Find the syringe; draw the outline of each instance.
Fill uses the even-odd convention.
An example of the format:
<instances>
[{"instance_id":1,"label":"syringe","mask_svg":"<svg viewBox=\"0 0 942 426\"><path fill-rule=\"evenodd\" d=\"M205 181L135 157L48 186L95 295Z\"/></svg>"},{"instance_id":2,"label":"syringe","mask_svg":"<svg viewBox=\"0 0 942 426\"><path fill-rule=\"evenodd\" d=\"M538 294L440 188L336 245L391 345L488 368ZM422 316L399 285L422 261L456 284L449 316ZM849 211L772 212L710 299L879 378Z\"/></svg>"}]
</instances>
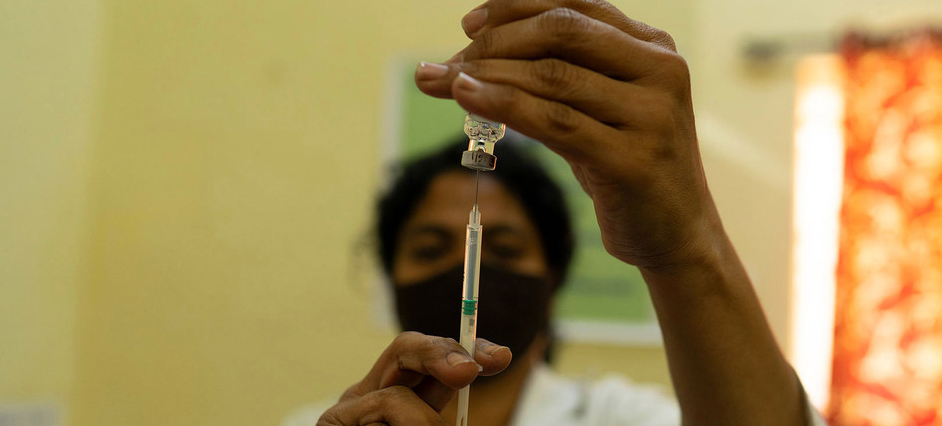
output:
<instances>
[{"instance_id":1,"label":"syringe","mask_svg":"<svg viewBox=\"0 0 942 426\"><path fill-rule=\"evenodd\" d=\"M466 233L465 265L462 295L462 305L459 343L473 358L475 346L477 310L480 264L482 227L480 223L480 213L475 199L470 215ZM459 390L458 399L458 414L456 426L467 426L469 391L470 385Z\"/></svg>"},{"instance_id":2,"label":"syringe","mask_svg":"<svg viewBox=\"0 0 942 426\"><path fill-rule=\"evenodd\" d=\"M478 183L480 172L494 170L496 165L496 156L494 156L494 144L505 135L505 124L493 122L469 113L465 120L464 132L469 136L469 149L463 153L461 162L463 166L476 170L475 183L475 196L467 227L466 238L465 263L462 296L461 318L459 343L473 358L475 345L479 278L481 255L482 232L483 228L480 222L480 213L478 209ZM459 390L458 399L458 412L456 426L467 426L470 385Z\"/></svg>"}]
</instances>

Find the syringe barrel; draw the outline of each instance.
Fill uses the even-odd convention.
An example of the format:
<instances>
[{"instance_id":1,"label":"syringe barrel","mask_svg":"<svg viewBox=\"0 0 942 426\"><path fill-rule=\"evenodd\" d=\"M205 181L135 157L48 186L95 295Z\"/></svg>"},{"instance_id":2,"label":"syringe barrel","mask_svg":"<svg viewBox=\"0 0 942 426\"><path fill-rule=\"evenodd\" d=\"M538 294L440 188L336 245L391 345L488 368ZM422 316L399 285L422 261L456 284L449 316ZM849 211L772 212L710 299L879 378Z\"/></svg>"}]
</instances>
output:
<instances>
[{"instance_id":1,"label":"syringe barrel","mask_svg":"<svg viewBox=\"0 0 942 426\"><path fill-rule=\"evenodd\" d=\"M480 224L480 214L476 207L471 211L466 233L465 262L465 266L462 295L464 300L477 300L479 278L480 266L482 227Z\"/></svg>"},{"instance_id":2,"label":"syringe barrel","mask_svg":"<svg viewBox=\"0 0 942 426\"><path fill-rule=\"evenodd\" d=\"M476 332L476 323L481 253L482 227L480 223L480 214L475 205L470 215L466 233L465 265L462 295L460 343L473 357L474 343Z\"/></svg>"},{"instance_id":3,"label":"syringe barrel","mask_svg":"<svg viewBox=\"0 0 942 426\"><path fill-rule=\"evenodd\" d=\"M468 315L462 314L461 319L459 343L473 358L474 355L476 332L475 324L476 320L476 310L475 313Z\"/></svg>"}]
</instances>

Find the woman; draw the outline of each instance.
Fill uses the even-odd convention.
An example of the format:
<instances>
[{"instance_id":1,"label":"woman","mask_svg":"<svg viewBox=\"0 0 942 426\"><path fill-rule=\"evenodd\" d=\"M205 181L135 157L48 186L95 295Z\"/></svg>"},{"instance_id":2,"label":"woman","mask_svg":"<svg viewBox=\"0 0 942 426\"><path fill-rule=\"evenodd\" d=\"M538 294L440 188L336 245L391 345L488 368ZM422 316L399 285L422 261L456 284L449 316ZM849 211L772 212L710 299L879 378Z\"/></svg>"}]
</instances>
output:
<instances>
[{"instance_id":1,"label":"woman","mask_svg":"<svg viewBox=\"0 0 942 426\"><path fill-rule=\"evenodd\" d=\"M473 382L469 417L474 425L585 425L680 426L678 405L653 389L612 378L593 383L571 381L556 375L544 364L550 359L552 345L551 314L555 297L564 281L573 250L570 220L561 191L542 168L514 142L498 143L499 167L493 172L481 174L477 190L485 231L482 247L481 298L476 364L453 341L434 336L457 338L458 310L462 282L465 228L476 185L473 173L459 165L460 155L468 143L460 141L405 165L378 205L377 235L382 266L393 285L396 314L404 334L399 336L365 381L384 380L413 385L396 388L373 384L389 393L406 392L407 396L391 397L400 404L424 403L421 412L437 411L436 416L449 424L456 418L456 398L450 398L459 382L444 385L399 367L408 361L386 359L401 349L416 346L440 355L449 366L474 371L479 363L484 369ZM342 417L360 412L343 401L363 401L362 382L350 389L338 405L334 401L300 411L285 426L320 424L352 424ZM382 419L388 423L417 424L414 419ZM434 365L418 369L435 369Z\"/></svg>"},{"instance_id":2,"label":"woman","mask_svg":"<svg viewBox=\"0 0 942 426\"><path fill-rule=\"evenodd\" d=\"M810 414L800 382L776 344L747 275L725 231L707 185L699 153L687 66L668 34L632 19L603 0L489 0L466 15L461 24L471 43L443 64L422 63L416 70L416 84L430 96L455 99L466 111L506 125L541 142L566 160L593 202L604 246L613 257L638 267L647 285L658 318L683 425L706 426L757 425L770 426L824 424ZM447 425L453 417L446 410L455 393L479 375L493 375L508 365L511 352L480 341L473 362L452 340L419 334L406 334L396 339L379 358L371 371L318 419L318 425ZM493 416L471 413L471 421L478 425L505 426L516 404L509 393ZM567 419L556 418L554 424L572 424Z\"/></svg>"},{"instance_id":3,"label":"woman","mask_svg":"<svg viewBox=\"0 0 942 426\"><path fill-rule=\"evenodd\" d=\"M564 281L574 251L570 219L560 187L515 141L503 141L498 144L499 165L494 172L482 173L477 183L473 172L460 166L460 156L468 142L460 140L436 152L406 164L378 205L377 233L381 263L393 286L396 313L402 330L425 334L404 333L397 341L423 341L429 336L444 336L457 339L462 280L466 222L476 187L484 225L480 290L481 298L478 328L479 349L490 354L482 364L489 367L473 382L469 415L473 424L502 425L550 424L553 419L568 419L568 424L597 424L602 417L628 425L679 425L677 405L654 390L611 379L591 384L573 382L554 375L545 364L551 357L552 342L551 315L554 299ZM330 406L307 408L286 424L311 424ZM456 418L456 398L446 402L447 394L436 404L446 419ZM461 350L452 355L459 362L469 360ZM454 347L453 341L445 342L445 348Z\"/></svg>"}]
</instances>

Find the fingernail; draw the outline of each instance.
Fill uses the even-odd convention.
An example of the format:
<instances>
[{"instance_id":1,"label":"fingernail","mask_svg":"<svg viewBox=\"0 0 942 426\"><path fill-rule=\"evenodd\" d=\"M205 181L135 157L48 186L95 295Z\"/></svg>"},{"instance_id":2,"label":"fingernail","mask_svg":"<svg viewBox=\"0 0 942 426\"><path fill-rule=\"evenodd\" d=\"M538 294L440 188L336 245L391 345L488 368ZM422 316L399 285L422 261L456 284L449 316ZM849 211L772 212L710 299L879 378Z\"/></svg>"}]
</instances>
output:
<instances>
[{"instance_id":1,"label":"fingernail","mask_svg":"<svg viewBox=\"0 0 942 426\"><path fill-rule=\"evenodd\" d=\"M483 348L484 353L488 355L493 355L497 352L502 349L509 349L508 347L494 344L496 345L491 345Z\"/></svg>"},{"instance_id":2,"label":"fingernail","mask_svg":"<svg viewBox=\"0 0 942 426\"><path fill-rule=\"evenodd\" d=\"M425 81L438 79L446 75L448 71L448 67L440 64L427 62L420 62L416 69L416 73L417 79Z\"/></svg>"},{"instance_id":3,"label":"fingernail","mask_svg":"<svg viewBox=\"0 0 942 426\"><path fill-rule=\"evenodd\" d=\"M478 365L478 370L479 374L481 371L482 373L484 369L483 366L479 365Z\"/></svg>"},{"instance_id":4,"label":"fingernail","mask_svg":"<svg viewBox=\"0 0 942 426\"><path fill-rule=\"evenodd\" d=\"M477 92L481 90L484 86L481 82L466 74L462 72L460 72L457 78L457 88L469 92Z\"/></svg>"},{"instance_id":5,"label":"fingernail","mask_svg":"<svg viewBox=\"0 0 942 426\"><path fill-rule=\"evenodd\" d=\"M461 24L465 32L469 37L474 38L483 27L485 25L487 18L487 8L480 8L471 11L462 18Z\"/></svg>"},{"instance_id":6,"label":"fingernail","mask_svg":"<svg viewBox=\"0 0 942 426\"><path fill-rule=\"evenodd\" d=\"M452 352L447 355L446 359L448 363L452 366L456 366L467 363L474 363L473 359L464 354L456 352Z\"/></svg>"}]
</instances>

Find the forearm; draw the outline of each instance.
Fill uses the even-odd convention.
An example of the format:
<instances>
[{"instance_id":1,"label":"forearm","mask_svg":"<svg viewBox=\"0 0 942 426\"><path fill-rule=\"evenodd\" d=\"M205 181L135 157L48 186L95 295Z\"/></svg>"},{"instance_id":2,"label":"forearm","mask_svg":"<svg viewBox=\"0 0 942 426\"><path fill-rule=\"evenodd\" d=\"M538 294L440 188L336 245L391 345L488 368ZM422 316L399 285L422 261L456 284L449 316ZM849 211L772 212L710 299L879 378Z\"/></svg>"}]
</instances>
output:
<instances>
[{"instance_id":1,"label":"forearm","mask_svg":"<svg viewBox=\"0 0 942 426\"><path fill-rule=\"evenodd\" d=\"M696 426L715 425L805 425L800 383L775 341L747 275L717 218L705 233L703 249L683 263L655 269L643 268L642 273L648 285L662 330L673 383L686 425Z\"/></svg>"}]
</instances>

